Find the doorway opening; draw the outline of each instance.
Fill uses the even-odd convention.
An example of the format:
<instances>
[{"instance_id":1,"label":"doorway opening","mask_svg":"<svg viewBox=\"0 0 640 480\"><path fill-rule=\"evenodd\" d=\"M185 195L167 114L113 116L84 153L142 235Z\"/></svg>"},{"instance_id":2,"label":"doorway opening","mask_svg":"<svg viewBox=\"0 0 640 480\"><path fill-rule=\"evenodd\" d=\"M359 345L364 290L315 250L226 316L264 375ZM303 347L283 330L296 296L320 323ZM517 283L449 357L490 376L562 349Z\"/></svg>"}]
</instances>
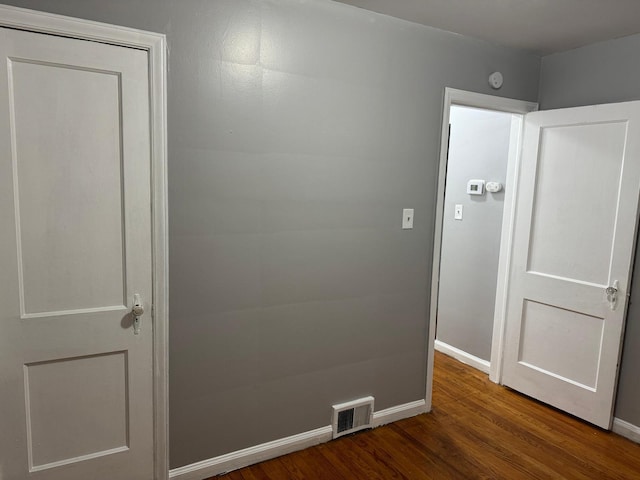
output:
<instances>
[{"instance_id":1,"label":"doorway opening","mask_svg":"<svg viewBox=\"0 0 640 480\"><path fill-rule=\"evenodd\" d=\"M506 302L505 287L513 219L516 181L518 172L517 164L524 114L538 109L536 103L491 96L446 88L444 102L431 294L427 394L427 408L431 407L434 350L439 350L490 375L492 381L499 383Z\"/></svg>"},{"instance_id":2,"label":"doorway opening","mask_svg":"<svg viewBox=\"0 0 640 480\"><path fill-rule=\"evenodd\" d=\"M449 140L443 210L439 286L437 306L435 349L489 374L501 237L510 144L517 144L520 115L505 112L453 104L449 111Z\"/></svg>"}]
</instances>

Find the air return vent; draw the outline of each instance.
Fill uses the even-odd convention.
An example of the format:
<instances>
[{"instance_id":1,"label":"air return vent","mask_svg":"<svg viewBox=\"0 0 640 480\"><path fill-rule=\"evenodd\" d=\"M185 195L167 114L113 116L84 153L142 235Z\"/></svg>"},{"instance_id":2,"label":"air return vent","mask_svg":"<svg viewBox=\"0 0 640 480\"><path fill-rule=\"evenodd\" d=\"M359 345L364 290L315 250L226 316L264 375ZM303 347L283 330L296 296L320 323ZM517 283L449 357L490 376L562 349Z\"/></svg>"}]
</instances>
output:
<instances>
[{"instance_id":1,"label":"air return vent","mask_svg":"<svg viewBox=\"0 0 640 480\"><path fill-rule=\"evenodd\" d=\"M361 430L372 427L372 423L374 406L374 398L370 396L356 400L336 405L333 406L333 419L332 423L333 429L333 438L335 438Z\"/></svg>"}]
</instances>

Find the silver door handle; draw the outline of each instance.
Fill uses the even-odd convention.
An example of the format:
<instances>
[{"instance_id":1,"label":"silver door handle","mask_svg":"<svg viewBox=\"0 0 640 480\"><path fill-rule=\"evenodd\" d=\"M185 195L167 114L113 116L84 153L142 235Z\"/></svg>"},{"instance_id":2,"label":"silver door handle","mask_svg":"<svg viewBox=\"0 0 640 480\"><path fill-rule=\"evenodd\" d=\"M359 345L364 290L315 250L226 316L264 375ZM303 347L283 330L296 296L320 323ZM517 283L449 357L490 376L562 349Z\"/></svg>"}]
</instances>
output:
<instances>
[{"instance_id":1,"label":"silver door handle","mask_svg":"<svg viewBox=\"0 0 640 480\"><path fill-rule=\"evenodd\" d=\"M618 288L619 284L618 280L613 281L613 285L606 288L605 291L609 305L611 310L615 310L617 305L618 293Z\"/></svg>"},{"instance_id":2,"label":"silver door handle","mask_svg":"<svg viewBox=\"0 0 640 480\"><path fill-rule=\"evenodd\" d=\"M140 317L144 314L144 308L139 294L134 294L134 304L132 309L132 313L134 318L133 324L134 330L134 334L137 335L140 333L140 325L141 321Z\"/></svg>"}]
</instances>

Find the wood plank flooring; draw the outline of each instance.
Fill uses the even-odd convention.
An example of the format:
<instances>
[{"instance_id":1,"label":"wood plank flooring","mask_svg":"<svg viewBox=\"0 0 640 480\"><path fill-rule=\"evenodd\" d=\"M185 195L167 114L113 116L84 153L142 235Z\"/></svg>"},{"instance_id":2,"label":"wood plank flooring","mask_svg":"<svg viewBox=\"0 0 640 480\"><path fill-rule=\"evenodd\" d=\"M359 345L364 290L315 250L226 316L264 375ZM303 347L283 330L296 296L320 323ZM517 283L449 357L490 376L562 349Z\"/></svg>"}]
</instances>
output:
<instances>
[{"instance_id":1,"label":"wood plank flooring","mask_svg":"<svg viewBox=\"0 0 640 480\"><path fill-rule=\"evenodd\" d=\"M581 479L585 480L616 479L627 480L640 479L640 446L615 434L601 430L577 419L489 381L486 375L436 351L433 405L432 412L337 440L216 477L227 480L286 480L463 479Z\"/></svg>"}]
</instances>

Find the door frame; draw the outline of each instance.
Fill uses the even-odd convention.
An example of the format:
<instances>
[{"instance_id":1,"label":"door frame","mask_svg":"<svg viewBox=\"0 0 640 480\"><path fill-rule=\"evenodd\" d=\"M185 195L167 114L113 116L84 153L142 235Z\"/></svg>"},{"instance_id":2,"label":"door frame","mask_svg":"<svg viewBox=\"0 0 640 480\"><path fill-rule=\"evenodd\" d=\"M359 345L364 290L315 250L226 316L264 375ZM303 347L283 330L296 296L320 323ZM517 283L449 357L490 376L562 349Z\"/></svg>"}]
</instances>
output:
<instances>
[{"instance_id":1,"label":"door frame","mask_svg":"<svg viewBox=\"0 0 640 480\"><path fill-rule=\"evenodd\" d=\"M166 107L166 38L164 34L152 33L134 29L4 5L0 5L0 26L116 45L148 51L149 64L150 137L151 153L152 263L152 316L154 324L153 347L153 399L154 455L154 480L167 480L169 471L168 441L168 237Z\"/></svg>"},{"instance_id":2,"label":"door frame","mask_svg":"<svg viewBox=\"0 0 640 480\"><path fill-rule=\"evenodd\" d=\"M438 303L440 268L446 177L448 158L450 107L455 105L479 108L515 114L523 116L527 113L538 110L538 103L465 91L446 87L444 93L440 153L436 207L435 230L434 235L428 337L427 380L426 401L427 411L431 410L432 402L436 323ZM491 355L489 370L490 379L496 383L500 382L501 377L508 276L511 258L511 250L519 161L523 121L521 120L512 124L505 187L505 194L496 295Z\"/></svg>"}]
</instances>

